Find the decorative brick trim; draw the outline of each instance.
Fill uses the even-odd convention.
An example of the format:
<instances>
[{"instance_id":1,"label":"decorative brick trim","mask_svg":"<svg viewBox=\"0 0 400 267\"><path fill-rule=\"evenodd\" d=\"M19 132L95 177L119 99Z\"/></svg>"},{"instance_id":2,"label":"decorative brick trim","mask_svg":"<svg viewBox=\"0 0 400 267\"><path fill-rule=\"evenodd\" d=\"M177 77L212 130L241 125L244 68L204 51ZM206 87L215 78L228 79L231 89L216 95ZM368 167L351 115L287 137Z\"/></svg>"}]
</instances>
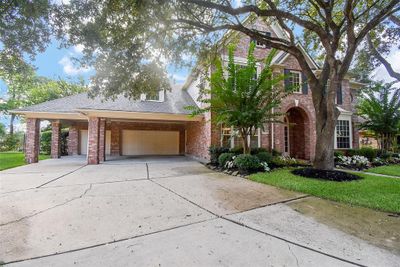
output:
<instances>
[{"instance_id":1,"label":"decorative brick trim","mask_svg":"<svg viewBox=\"0 0 400 267\"><path fill-rule=\"evenodd\" d=\"M61 125L60 121L52 121L51 124L52 129L51 144L51 158L56 159L56 158L60 158L61 154Z\"/></svg>"},{"instance_id":2,"label":"decorative brick trim","mask_svg":"<svg viewBox=\"0 0 400 267\"><path fill-rule=\"evenodd\" d=\"M26 133L25 154L25 159L28 164L35 163L39 162L38 161L39 155L39 147L40 141L39 143L40 131L40 120L35 118L27 118L26 123Z\"/></svg>"}]
</instances>

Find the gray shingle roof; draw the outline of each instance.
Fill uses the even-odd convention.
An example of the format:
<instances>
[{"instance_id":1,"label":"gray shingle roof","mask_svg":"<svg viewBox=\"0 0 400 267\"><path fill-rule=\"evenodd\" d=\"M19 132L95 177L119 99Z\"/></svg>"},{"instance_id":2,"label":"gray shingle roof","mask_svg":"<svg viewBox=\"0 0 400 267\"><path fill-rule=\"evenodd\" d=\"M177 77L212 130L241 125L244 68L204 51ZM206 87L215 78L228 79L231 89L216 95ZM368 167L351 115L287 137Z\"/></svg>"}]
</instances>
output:
<instances>
[{"instance_id":1,"label":"gray shingle roof","mask_svg":"<svg viewBox=\"0 0 400 267\"><path fill-rule=\"evenodd\" d=\"M84 109L105 110L116 111L139 112L165 113L176 114L188 114L192 113L184 108L187 106L197 105L186 91L179 88L174 88L170 91L167 91L165 97L165 102L160 102L150 101L130 100L122 96L118 96L115 100L105 100L100 97L89 98L87 93L83 93L50 101L27 107L22 108L16 111L44 112L57 113L74 113L78 109Z\"/></svg>"}]
</instances>

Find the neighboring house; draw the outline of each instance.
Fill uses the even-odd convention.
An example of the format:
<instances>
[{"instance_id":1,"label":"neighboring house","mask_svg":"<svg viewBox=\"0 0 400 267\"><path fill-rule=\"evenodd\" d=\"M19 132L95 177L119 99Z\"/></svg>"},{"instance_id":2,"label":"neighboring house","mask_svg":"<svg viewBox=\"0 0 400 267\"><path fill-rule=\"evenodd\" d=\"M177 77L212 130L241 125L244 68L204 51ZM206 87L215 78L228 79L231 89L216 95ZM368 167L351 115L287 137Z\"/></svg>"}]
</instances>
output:
<instances>
[{"instance_id":1,"label":"neighboring house","mask_svg":"<svg viewBox=\"0 0 400 267\"><path fill-rule=\"evenodd\" d=\"M60 125L69 127L68 150L70 155L82 154L87 155L88 164L96 164L105 160L107 156L134 155L187 155L203 161L209 160L208 149L211 145L234 147L241 145L233 129L213 124L210 113L200 116L191 117L185 106L199 105L201 77L194 70L182 88L174 88L169 92L160 91L159 98L146 99L143 95L140 100L132 101L121 96L114 100L103 101L99 98L91 99L85 93L51 101L17 110L12 112L25 117L27 122L26 143L26 159L28 163L37 162L39 150L40 120L50 120L52 124L52 158L60 157ZM309 89L297 60L287 53L279 52L275 57L273 67L275 72L290 74L291 79L285 81L286 85L298 86L298 91L283 99L279 112L286 112L285 124L268 124L251 139L251 146L256 147L264 147L270 150L274 149L293 157L313 160L315 153L315 114ZM353 113L356 100L356 91L363 85L346 79L337 94L337 102L340 112L335 139L335 148L346 149L359 147L358 132L355 127L356 117ZM239 33L227 33L224 38L224 42L238 41L235 60L238 64L245 63L251 38ZM258 29L275 36L286 36L281 28L275 24L269 25L256 21L251 23ZM271 48L257 45L254 56L263 60ZM310 66L318 73L318 65L308 56ZM259 73L264 66L260 62L257 66ZM223 59L227 57L227 50L221 52Z\"/></svg>"}]
</instances>

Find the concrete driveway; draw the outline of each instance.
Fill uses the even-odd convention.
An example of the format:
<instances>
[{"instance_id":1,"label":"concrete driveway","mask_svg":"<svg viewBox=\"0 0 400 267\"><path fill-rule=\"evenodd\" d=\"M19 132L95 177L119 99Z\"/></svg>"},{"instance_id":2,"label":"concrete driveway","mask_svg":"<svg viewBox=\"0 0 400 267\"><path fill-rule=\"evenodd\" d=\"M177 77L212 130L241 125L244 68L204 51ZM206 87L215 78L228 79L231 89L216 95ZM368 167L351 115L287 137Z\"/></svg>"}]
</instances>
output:
<instances>
[{"instance_id":1,"label":"concrete driveway","mask_svg":"<svg viewBox=\"0 0 400 267\"><path fill-rule=\"evenodd\" d=\"M58 160L46 160L39 163L0 172L0 260L4 265L15 266L228 266L400 266L400 218L367 209L351 207L256 183L243 179L213 172L196 162L183 157L145 158L115 160L99 165L85 166L84 157L66 157Z\"/></svg>"}]
</instances>

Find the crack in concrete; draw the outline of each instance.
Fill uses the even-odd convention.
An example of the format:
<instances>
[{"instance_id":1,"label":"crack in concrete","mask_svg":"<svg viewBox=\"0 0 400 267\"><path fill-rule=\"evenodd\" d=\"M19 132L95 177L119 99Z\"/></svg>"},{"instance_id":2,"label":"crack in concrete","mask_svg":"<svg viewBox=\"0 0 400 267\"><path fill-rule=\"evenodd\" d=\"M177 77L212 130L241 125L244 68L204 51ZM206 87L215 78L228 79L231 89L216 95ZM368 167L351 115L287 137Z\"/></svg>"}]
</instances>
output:
<instances>
[{"instance_id":1,"label":"crack in concrete","mask_svg":"<svg viewBox=\"0 0 400 267\"><path fill-rule=\"evenodd\" d=\"M299 266L299 262L297 257L293 251L292 251L289 243L287 243L288 248L291 254L292 254L296 261L296 265Z\"/></svg>"},{"instance_id":2,"label":"crack in concrete","mask_svg":"<svg viewBox=\"0 0 400 267\"><path fill-rule=\"evenodd\" d=\"M149 175L149 170L148 163L145 163L146 167L147 178L148 180L150 176Z\"/></svg>"},{"instance_id":3,"label":"crack in concrete","mask_svg":"<svg viewBox=\"0 0 400 267\"><path fill-rule=\"evenodd\" d=\"M366 266L346 259L320 251L298 243L289 240L275 235L249 226L245 224L226 217L224 217L229 215L219 215L203 207L181 195L170 189L156 182L151 179L148 179L152 182L167 190L181 198L202 209L212 214L217 217L227 221L243 227L271 237L278 239L287 243L287 244L291 244L314 252L344 262L358 266L362 267L366 267ZM300 198L309 197L307 196L300 196L302 197L291 199L293 200L288 200L271 204L265 206L270 206L297 200ZM245 212L248 210L240 212L239 213ZM259 209L263 207L258 207Z\"/></svg>"},{"instance_id":4,"label":"crack in concrete","mask_svg":"<svg viewBox=\"0 0 400 267\"><path fill-rule=\"evenodd\" d=\"M44 255L29 258L11 261L9 262L1 262L2 265L6 265L16 263L44 258L65 254L81 251L94 248L108 245L121 242L130 240L142 237L148 236L173 230L198 224L218 219L216 218L209 218L211 219L206 219L195 222L185 224L172 227L152 232L138 235L119 239L114 240L107 242L100 243L93 245L65 251Z\"/></svg>"},{"instance_id":5,"label":"crack in concrete","mask_svg":"<svg viewBox=\"0 0 400 267\"><path fill-rule=\"evenodd\" d=\"M85 196L92 188L92 184L90 184L90 186L80 195L76 197L70 199L64 202L53 206L43 210L37 212L30 215L25 216L15 220L0 224L0 227L6 226L12 224L17 223L26 219L31 218L35 216L43 213L53 209L67 204L73 201L81 198Z\"/></svg>"}]
</instances>

